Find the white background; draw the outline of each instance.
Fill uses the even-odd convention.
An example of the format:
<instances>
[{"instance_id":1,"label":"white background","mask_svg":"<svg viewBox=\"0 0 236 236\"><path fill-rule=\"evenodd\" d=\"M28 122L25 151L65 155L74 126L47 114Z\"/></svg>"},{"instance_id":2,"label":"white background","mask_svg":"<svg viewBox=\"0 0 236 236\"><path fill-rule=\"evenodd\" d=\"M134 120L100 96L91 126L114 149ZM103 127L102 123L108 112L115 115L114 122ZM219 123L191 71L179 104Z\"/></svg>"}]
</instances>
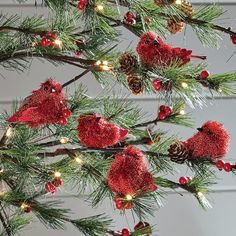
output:
<instances>
[{"instance_id":1,"label":"white background","mask_svg":"<svg viewBox=\"0 0 236 236\"><path fill-rule=\"evenodd\" d=\"M219 173L219 184L213 188L214 193L209 194L213 204L213 209L206 212L202 210L193 197L187 194L182 197L178 193L173 192L168 195L164 206L160 211L156 213L154 218L150 218L149 222L156 225L157 230L154 235L169 236L224 236L236 236L235 220L236 204L236 179L234 175L223 173ZM71 66L63 66L56 68L50 64L33 59L31 69L21 74L4 70L0 66L0 72L5 78L0 78L0 112L5 109L10 110L10 103L13 99L26 97L33 89L37 88L42 81L49 77L55 77L60 83L69 80L81 72L78 69ZM236 54L228 63L226 61L236 49L236 46L232 45L227 35L223 37L222 46L220 50L205 48L201 45L195 35L188 29L185 39L182 34L175 37L169 37L168 41L174 45L190 48L197 54L208 56L209 70L213 73L225 72L236 69ZM196 123L196 127L200 126L205 120L217 120L223 122L231 135L231 147L230 152L227 158L231 161L235 161L236 153L236 132L235 119L236 113L235 98L227 99L220 99L208 101L208 106L201 109L192 110L192 116ZM129 226L125 217L119 216L118 212L114 210L109 202L105 202L100 208L95 210L82 200L74 199L70 197L70 193L66 192L62 199L65 203L66 207L73 209L73 217L84 217L104 212L111 216L115 221L114 225L116 229L122 229L122 227L133 227L134 223L130 214L127 214ZM82 235L76 231L69 225L66 231L53 231L48 229L36 222L20 235L26 236L52 235L62 236L67 235L71 236ZM0 8L2 12L12 14L18 13L23 15L46 14L46 9L41 7L22 7L11 5L15 1L6 1L0 0ZM131 98L138 102L150 115L154 117L156 113L158 102L153 98L143 96L136 98ZM236 31L236 5L232 4L228 4L224 6L228 12L219 23L225 26L232 26ZM195 130L174 126L160 125L160 127L185 138L190 136ZM96 96L101 89L92 76L88 76L80 81L87 85L89 90L89 95ZM124 30L121 40L120 50L124 50L131 41L134 48L138 40L128 32ZM177 180L179 176L187 174L181 170L173 179ZM226 3L236 3L233 1L220 1ZM69 89L68 93L73 93L73 88Z\"/></svg>"}]
</instances>

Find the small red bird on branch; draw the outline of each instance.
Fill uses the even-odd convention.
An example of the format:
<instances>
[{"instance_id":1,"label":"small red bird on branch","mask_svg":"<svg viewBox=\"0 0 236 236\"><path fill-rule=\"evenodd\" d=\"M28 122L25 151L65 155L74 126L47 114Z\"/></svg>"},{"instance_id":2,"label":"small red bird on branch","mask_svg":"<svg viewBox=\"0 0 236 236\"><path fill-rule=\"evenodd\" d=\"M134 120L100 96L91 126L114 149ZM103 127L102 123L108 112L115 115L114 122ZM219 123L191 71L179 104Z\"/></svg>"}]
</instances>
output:
<instances>
[{"instance_id":1,"label":"small red bird on branch","mask_svg":"<svg viewBox=\"0 0 236 236\"><path fill-rule=\"evenodd\" d=\"M200 59L205 60L207 56L198 56L192 55L192 51L184 48L174 48L169 45L170 44L165 43L163 39L159 37L156 33L152 32L148 32L144 34L141 37L136 49L143 64L149 67L152 67L165 68L169 66L174 63L178 63L179 66L181 66L188 63L193 59Z\"/></svg>"},{"instance_id":2,"label":"small red bird on branch","mask_svg":"<svg viewBox=\"0 0 236 236\"><path fill-rule=\"evenodd\" d=\"M51 79L50 79L43 83L39 89L32 92L32 95L26 98L19 110L14 113L8 120L8 122L13 123L22 123L26 124L32 128L37 128L44 125L56 123L60 125L66 125L67 119L71 114L70 110L67 107L67 103L64 97L61 84Z\"/></svg>"}]
</instances>

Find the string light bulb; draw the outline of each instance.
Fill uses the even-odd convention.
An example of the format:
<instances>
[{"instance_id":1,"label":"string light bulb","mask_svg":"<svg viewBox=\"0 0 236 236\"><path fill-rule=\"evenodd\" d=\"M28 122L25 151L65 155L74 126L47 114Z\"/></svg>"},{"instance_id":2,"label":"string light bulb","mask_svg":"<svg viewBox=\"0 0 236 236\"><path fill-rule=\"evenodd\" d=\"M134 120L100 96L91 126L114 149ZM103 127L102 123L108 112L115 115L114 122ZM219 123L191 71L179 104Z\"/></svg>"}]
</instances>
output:
<instances>
[{"instance_id":1,"label":"string light bulb","mask_svg":"<svg viewBox=\"0 0 236 236\"><path fill-rule=\"evenodd\" d=\"M126 200L130 201L130 199L131 201L133 197L129 194L126 195Z\"/></svg>"},{"instance_id":2,"label":"string light bulb","mask_svg":"<svg viewBox=\"0 0 236 236\"><path fill-rule=\"evenodd\" d=\"M76 158L75 156L75 160L78 164L82 164L83 162L81 158L77 156Z\"/></svg>"},{"instance_id":3,"label":"string light bulb","mask_svg":"<svg viewBox=\"0 0 236 236\"><path fill-rule=\"evenodd\" d=\"M182 4L182 0L175 0L175 4L180 5Z\"/></svg>"},{"instance_id":4,"label":"string light bulb","mask_svg":"<svg viewBox=\"0 0 236 236\"><path fill-rule=\"evenodd\" d=\"M4 173L4 169L2 168L0 168L0 174Z\"/></svg>"},{"instance_id":5,"label":"string light bulb","mask_svg":"<svg viewBox=\"0 0 236 236\"><path fill-rule=\"evenodd\" d=\"M104 9L103 5L99 4L97 6L96 4L95 10L98 12L102 12Z\"/></svg>"},{"instance_id":6,"label":"string light bulb","mask_svg":"<svg viewBox=\"0 0 236 236\"><path fill-rule=\"evenodd\" d=\"M5 133L6 137L11 137L13 133L13 128L12 127L8 127L7 131L6 129L6 135Z\"/></svg>"},{"instance_id":7,"label":"string light bulb","mask_svg":"<svg viewBox=\"0 0 236 236\"><path fill-rule=\"evenodd\" d=\"M20 208L24 210L30 207L31 206L25 203L22 203L20 207Z\"/></svg>"},{"instance_id":8,"label":"string light bulb","mask_svg":"<svg viewBox=\"0 0 236 236\"><path fill-rule=\"evenodd\" d=\"M100 64L101 66L101 61L99 60L97 61L96 61L95 65L99 66Z\"/></svg>"},{"instance_id":9,"label":"string light bulb","mask_svg":"<svg viewBox=\"0 0 236 236\"><path fill-rule=\"evenodd\" d=\"M185 110L181 109L183 110L180 110L179 114L181 115L185 115L186 114Z\"/></svg>"},{"instance_id":10,"label":"string light bulb","mask_svg":"<svg viewBox=\"0 0 236 236\"><path fill-rule=\"evenodd\" d=\"M182 88L187 89L188 88L188 84L186 82L182 82L181 84Z\"/></svg>"},{"instance_id":11,"label":"string light bulb","mask_svg":"<svg viewBox=\"0 0 236 236\"><path fill-rule=\"evenodd\" d=\"M61 48L62 46L62 41L59 39L55 39L54 43L59 47Z\"/></svg>"},{"instance_id":12,"label":"string light bulb","mask_svg":"<svg viewBox=\"0 0 236 236\"><path fill-rule=\"evenodd\" d=\"M63 144L65 144L69 142L69 138L65 137L61 137L60 139L60 143Z\"/></svg>"},{"instance_id":13,"label":"string light bulb","mask_svg":"<svg viewBox=\"0 0 236 236\"><path fill-rule=\"evenodd\" d=\"M61 173L59 171L55 171L57 172L54 172L54 177L56 178L60 178L61 177Z\"/></svg>"},{"instance_id":14,"label":"string light bulb","mask_svg":"<svg viewBox=\"0 0 236 236\"><path fill-rule=\"evenodd\" d=\"M220 88L217 90L219 93L222 93L223 90Z\"/></svg>"},{"instance_id":15,"label":"string light bulb","mask_svg":"<svg viewBox=\"0 0 236 236\"><path fill-rule=\"evenodd\" d=\"M101 65L101 69L104 71L109 71L110 69L111 68L107 65Z\"/></svg>"}]
</instances>

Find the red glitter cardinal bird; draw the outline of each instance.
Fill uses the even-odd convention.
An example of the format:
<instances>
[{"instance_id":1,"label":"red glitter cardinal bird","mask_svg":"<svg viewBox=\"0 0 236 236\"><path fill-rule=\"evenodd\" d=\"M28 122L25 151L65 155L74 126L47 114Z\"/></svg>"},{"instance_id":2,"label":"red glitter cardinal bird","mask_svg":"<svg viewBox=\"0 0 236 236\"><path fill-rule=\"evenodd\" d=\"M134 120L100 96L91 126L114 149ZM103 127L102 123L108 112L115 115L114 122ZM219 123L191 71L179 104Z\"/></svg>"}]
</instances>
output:
<instances>
[{"instance_id":1,"label":"red glitter cardinal bird","mask_svg":"<svg viewBox=\"0 0 236 236\"><path fill-rule=\"evenodd\" d=\"M192 51L190 50L178 48L174 48L169 45L162 40L156 33L152 32L148 32L144 34L141 37L136 49L143 64L149 67L157 67L164 68L169 66L174 62L180 61L179 62L179 66L189 63L192 58L195 58L204 60L207 58L204 56L196 56L192 55Z\"/></svg>"},{"instance_id":2,"label":"red glitter cardinal bird","mask_svg":"<svg viewBox=\"0 0 236 236\"><path fill-rule=\"evenodd\" d=\"M214 121L208 121L200 128L198 128L199 132L197 133L192 137L187 140L184 144L187 148L188 149L190 158L199 158L203 157L216 158L222 157L226 155L228 151L229 141L229 135L225 129L224 128L222 124Z\"/></svg>"},{"instance_id":3,"label":"red glitter cardinal bird","mask_svg":"<svg viewBox=\"0 0 236 236\"><path fill-rule=\"evenodd\" d=\"M148 172L144 154L133 146L127 146L123 151L116 154L114 159L107 174L108 184L112 191L120 195L124 195L124 196L128 194L132 195L145 192L149 192L156 191L157 187L154 181L154 179L150 172Z\"/></svg>"},{"instance_id":4,"label":"red glitter cardinal bird","mask_svg":"<svg viewBox=\"0 0 236 236\"><path fill-rule=\"evenodd\" d=\"M128 130L120 128L120 127L114 124L109 122L106 118L98 114L88 114L86 115L81 115L78 120L78 135L81 142L83 144L88 147L97 148L104 148L115 145L116 144L121 141L123 141L128 133Z\"/></svg>"},{"instance_id":5,"label":"red glitter cardinal bird","mask_svg":"<svg viewBox=\"0 0 236 236\"><path fill-rule=\"evenodd\" d=\"M67 119L71 113L67 107L67 103L62 92L62 85L51 79L50 79L43 83L39 89L32 92L32 95L26 98L24 102L17 112L14 113L8 120L8 122L13 123L22 123L26 124L32 128L37 128L44 125L49 124L57 123L61 125L65 125L67 123Z\"/></svg>"}]
</instances>

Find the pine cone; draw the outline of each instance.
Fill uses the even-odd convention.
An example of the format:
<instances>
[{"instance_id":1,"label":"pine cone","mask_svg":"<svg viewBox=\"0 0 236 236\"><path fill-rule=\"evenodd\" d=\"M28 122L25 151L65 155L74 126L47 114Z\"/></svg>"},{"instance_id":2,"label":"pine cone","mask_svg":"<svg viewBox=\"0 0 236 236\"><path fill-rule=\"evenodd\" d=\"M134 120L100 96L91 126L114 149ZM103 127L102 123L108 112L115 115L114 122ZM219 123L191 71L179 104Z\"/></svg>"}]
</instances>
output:
<instances>
[{"instance_id":1,"label":"pine cone","mask_svg":"<svg viewBox=\"0 0 236 236\"><path fill-rule=\"evenodd\" d=\"M135 75L130 75L127 77L129 89L131 90L134 95L138 95L142 93L144 88L144 86L143 82L141 78Z\"/></svg>"},{"instance_id":2,"label":"pine cone","mask_svg":"<svg viewBox=\"0 0 236 236\"><path fill-rule=\"evenodd\" d=\"M171 160L171 161L181 164L183 164L188 157L189 156L189 152L187 148L185 147L183 143L178 141L171 145L169 149L168 150L169 156Z\"/></svg>"},{"instance_id":3,"label":"pine cone","mask_svg":"<svg viewBox=\"0 0 236 236\"><path fill-rule=\"evenodd\" d=\"M184 0L183 0L180 6L181 11L185 13L187 15L185 16L191 17L193 15L194 11L193 6L188 1Z\"/></svg>"},{"instance_id":4,"label":"pine cone","mask_svg":"<svg viewBox=\"0 0 236 236\"><path fill-rule=\"evenodd\" d=\"M154 2L156 5L161 7L172 4L176 1L174 0L154 0Z\"/></svg>"},{"instance_id":5,"label":"pine cone","mask_svg":"<svg viewBox=\"0 0 236 236\"><path fill-rule=\"evenodd\" d=\"M169 19L167 22L167 27L169 31L173 34L175 34L179 32L182 32L185 26L185 23L175 19Z\"/></svg>"},{"instance_id":6,"label":"pine cone","mask_svg":"<svg viewBox=\"0 0 236 236\"><path fill-rule=\"evenodd\" d=\"M136 56L133 55L129 53L127 53L123 54L119 59L119 62L121 70L126 74L128 75L128 74L132 73L135 69L137 67L138 63Z\"/></svg>"}]
</instances>

